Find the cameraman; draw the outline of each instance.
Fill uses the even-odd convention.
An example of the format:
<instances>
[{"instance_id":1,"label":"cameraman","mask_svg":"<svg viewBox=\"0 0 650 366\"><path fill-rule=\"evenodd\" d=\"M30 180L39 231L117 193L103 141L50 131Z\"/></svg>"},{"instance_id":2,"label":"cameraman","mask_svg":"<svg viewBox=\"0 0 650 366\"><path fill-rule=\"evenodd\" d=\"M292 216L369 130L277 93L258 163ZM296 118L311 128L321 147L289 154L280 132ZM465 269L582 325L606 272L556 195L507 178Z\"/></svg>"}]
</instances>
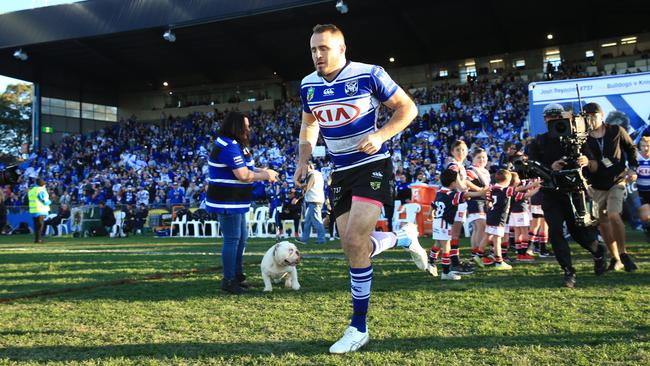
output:
<instances>
[{"instance_id":1,"label":"cameraman","mask_svg":"<svg viewBox=\"0 0 650 366\"><path fill-rule=\"evenodd\" d=\"M594 261L594 270L597 276L605 272L606 266L604 255L605 250L603 245L600 245L597 239L597 229L593 226L580 226L576 224L571 203L568 192L554 189L544 189L542 208L549 227L549 238L559 264L564 271L564 286L571 288L575 287L576 281L576 271L572 264L570 248L568 243L563 234L563 223L566 223L569 232L574 240L593 255ZM555 171L560 171L566 166L573 163L564 160L564 149L558 137L553 138L546 133L537 136L528 146L528 160L534 160ZM544 121L548 122L562 117L563 107L558 104L549 104L544 109ZM575 162L576 167L585 168L593 157L586 144L581 147L581 154Z\"/></svg>"},{"instance_id":2,"label":"cameraman","mask_svg":"<svg viewBox=\"0 0 650 366\"><path fill-rule=\"evenodd\" d=\"M593 128L589 135L587 142L589 148L593 153L593 159L590 159L588 179L592 189L590 193L594 201L598 203L600 230L612 256L608 270L619 270L624 268L628 273L638 268L626 252L625 243L625 226L621 217L626 186L626 176L629 176L631 181L636 180L636 170L638 164L636 147L627 132L620 126L603 124L604 114L600 105L596 103L588 103L583 108L584 112L590 117Z\"/></svg>"}]
</instances>

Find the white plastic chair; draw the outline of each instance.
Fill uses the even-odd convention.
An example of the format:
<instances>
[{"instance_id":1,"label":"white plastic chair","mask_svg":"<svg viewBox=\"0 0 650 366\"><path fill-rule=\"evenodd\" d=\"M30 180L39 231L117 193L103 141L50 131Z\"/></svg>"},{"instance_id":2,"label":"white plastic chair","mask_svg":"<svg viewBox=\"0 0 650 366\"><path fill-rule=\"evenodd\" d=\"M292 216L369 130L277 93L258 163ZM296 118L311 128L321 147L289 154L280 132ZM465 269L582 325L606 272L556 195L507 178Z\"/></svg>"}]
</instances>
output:
<instances>
[{"instance_id":1,"label":"white plastic chair","mask_svg":"<svg viewBox=\"0 0 650 366\"><path fill-rule=\"evenodd\" d=\"M51 213L47 215L44 220L46 221L52 219L58 215L55 213ZM46 236L50 235L51 225L47 225L45 229L45 236Z\"/></svg>"},{"instance_id":2,"label":"white plastic chair","mask_svg":"<svg viewBox=\"0 0 650 366\"><path fill-rule=\"evenodd\" d=\"M189 234L189 229L190 225L192 226L193 230L193 237L201 237L203 233L199 230L204 228L200 220L191 220L186 222L187 234L188 236Z\"/></svg>"},{"instance_id":3,"label":"white plastic chair","mask_svg":"<svg viewBox=\"0 0 650 366\"><path fill-rule=\"evenodd\" d=\"M183 215L182 219L177 216L175 220L171 222L170 237L174 236L173 235L173 231L175 226L178 226L179 237L184 237L185 235L185 229L187 221L187 215Z\"/></svg>"},{"instance_id":4,"label":"white plastic chair","mask_svg":"<svg viewBox=\"0 0 650 366\"><path fill-rule=\"evenodd\" d=\"M113 226L110 235L110 237L114 237L118 236L120 237L124 237L125 235L123 231L123 227L124 219L126 215L125 212L117 211L113 213L115 214L114 215L116 222Z\"/></svg>"},{"instance_id":5,"label":"white plastic chair","mask_svg":"<svg viewBox=\"0 0 650 366\"><path fill-rule=\"evenodd\" d=\"M284 230L284 235L287 235L288 231L288 226L290 226L292 230L292 234L295 238L297 232L299 237L300 233L295 227L293 219L289 219L287 220L282 220L282 226Z\"/></svg>"},{"instance_id":6,"label":"white plastic chair","mask_svg":"<svg viewBox=\"0 0 650 366\"><path fill-rule=\"evenodd\" d=\"M402 226L400 224L411 223L416 223L416 215L420 212L421 208L420 204L414 203L407 203L400 208L396 213L397 219L395 221L397 225L393 227L396 229ZM405 219L400 219L399 217L401 213L405 213L406 215Z\"/></svg>"},{"instance_id":7,"label":"white plastic chair","mask_svg":"<svg viewBox=\"0 0 650 366\"><path fill-rule=\"evenodd\" d=\"M219 237L219 221L215 220L205 220L203 224L203 230L202 232L204 237L214 237ZM208 236L207 233L207 228L210 227L210 235Z\"/></svg>"},{"instance_id":8,"label":"white plastic chair","mask_svg":"<svg viewBox=\"0 0 650 366\"><path fill-rule=\"evenodd\" d=\"M70 219L68 218L64 219L62 219L60 223L57 227L58 233L59 233L58 236L62 236L63 235L63 231L65 231L65 234L69 234L69 228L68 226Z\"/></svg>"},{"instance_id":9,"label":"white plastic chair","mask_svg":"<svg viewBox=\"0 0 650 366\"><path fill-rule=\"evenodd\" d=\"M247 215L245 215L246 222L248 233L248 237L252 237L254 235L252 227L253 223L255 219L255 211L253 207L250 207Z\"/></svg>"},{"instance_id":10,"label":"white plastic chair","mask_svg":"<svg viewBox=\"0 0 650 366\"><path fill-rule=\"evenodd\" d=\"M253 218L251 225L255 225L255 230L254 232L256 237L265 237L267 234L266 225L268 220L269 212L269 208L265 206L261 206L256 209L255 210Z\"/></svg>"},{"instance_id":11,"label":"white plastic chair","mask_svg":"<svg viewBox=\"0 0 650 366\"><path fill-rule=\"evenodd\" d=\"M280 207L277 207L274 211L270 213L270 218L266 221L265 228L267 235L270 237L274 236L277 231L276 222L276 216L280 211ZM275 229L274 230L270 230L271 226Z\"/></svg>"}]
</instances>

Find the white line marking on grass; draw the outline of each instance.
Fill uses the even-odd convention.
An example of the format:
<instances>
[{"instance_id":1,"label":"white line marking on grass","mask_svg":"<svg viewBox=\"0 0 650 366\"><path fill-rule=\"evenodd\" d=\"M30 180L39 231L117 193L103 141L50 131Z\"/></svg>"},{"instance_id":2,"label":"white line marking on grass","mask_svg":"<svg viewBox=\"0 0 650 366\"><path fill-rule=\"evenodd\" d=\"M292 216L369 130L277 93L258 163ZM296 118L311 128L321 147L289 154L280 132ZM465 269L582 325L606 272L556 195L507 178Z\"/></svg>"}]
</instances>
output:
<instances>
[{"instance_id":1,"label":"white line marking on grass","mask_svg":"<svg viewBox=\"0 0 650 366\"><path fill-rule=\"evenodd\" d=\"M117 254L138 255L179 256L177 255L200 256L221 256L221 252L187 252L165 251L135 250L113 249L51 249L39 248L39 252L56 253L73 253L96 254ZM304 254L302 258L309 259L332 260L345 260L345 256L336 254L330 255L318 255ZM5 249L0 249L0 252L25 251L33 250L35 248L9 248ZM267 252L245 252L245 255L250 256L262 256ZM383 261L410 262L410 259L383 259Z\"/></svg>"}]
</instances>

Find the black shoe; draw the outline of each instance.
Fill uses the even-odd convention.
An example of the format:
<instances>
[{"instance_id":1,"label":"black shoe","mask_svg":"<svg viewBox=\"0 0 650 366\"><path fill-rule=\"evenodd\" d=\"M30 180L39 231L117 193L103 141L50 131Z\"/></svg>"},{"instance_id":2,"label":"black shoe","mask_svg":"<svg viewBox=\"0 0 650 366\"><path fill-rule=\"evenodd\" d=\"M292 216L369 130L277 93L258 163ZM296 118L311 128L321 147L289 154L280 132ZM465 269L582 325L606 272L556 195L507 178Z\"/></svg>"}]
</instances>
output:
<instances>
[{"instance_id":1,"label":"black shoe","mask_svg":"<svg viewBox=\"0 0 650 366\"><path fill-rule=\"evenodd\" d=\"M244 288L242 289L247 289L251 286L250 285L246 280L246 276L243 274L239 274L237 275L236 276L236 280L238 281L239 287Z\"/></svg>"},{"instance_id":2,"label":"black shoe","mask_svg":"<svg viewBox=\"0 0 650 366\"><path fill-rule=\"evenodd\" d=\"M233 279L229 280L223 280L222 283L222 290L229 293L238 295L246 293L245 292L245 290L241 287L239 285L236 279Z\"/></svg>"},{"instance_id":3,"label":"black shoe","mask_svg":"<svg viewBox=\"0 0 650 366\"><path fill-rule=\"evenodd\" d=\"M574 288L576 284L576 275L575 270L565 270L564 279L564 286L568 288Z\"/></svg>"},{"instance_id":4,"label":"black shoe","mask_svg":"<svg viewBox=\"0 0 650 366\"><path fill-rule=\"evenodd\" d=\"M463 262L459 264L460 265L450 267L450 272L455 272L456 274L463 275L469 275L474 273L474 267L470 264L466 262Z\"/></svg>"},{"instance_id":5,"label":"black shoe","mask_svg":"<svg viewBox=\"0 0 650 366\"><path fill-rule=\"evenodd\" d=\"M607 271L607 266L606 261L604 256L602 256L598 258L594 257L594 271L595 275L599 276L603 274Z\"/></svg>"},{"instance_id":6,"label":"black shoe","mask_svg":"<svg viewBox=\"0 0 650 366\"><path fill-rule=\"evenodd\" d=\"M632 258L626 253L622 253L620 254L621 262L623 263L625 271L628 272L632 272L639 268L637 266L633 261Z\"/></svg>"}]
</instances>

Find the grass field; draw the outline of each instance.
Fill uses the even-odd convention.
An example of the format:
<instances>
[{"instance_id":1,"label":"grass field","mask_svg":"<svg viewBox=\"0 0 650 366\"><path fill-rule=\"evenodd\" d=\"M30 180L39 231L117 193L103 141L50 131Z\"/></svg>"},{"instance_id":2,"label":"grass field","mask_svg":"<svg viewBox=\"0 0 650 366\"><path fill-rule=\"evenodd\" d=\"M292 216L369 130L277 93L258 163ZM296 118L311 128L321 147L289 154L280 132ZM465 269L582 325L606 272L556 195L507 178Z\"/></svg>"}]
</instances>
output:
<instances>
[{"instance_id":1,"label":"grass field","mask_svg":"<svg viewBox=\"0 0 650 366\"><path fill-rule=\"evenodd\" d=\"M258 264L272 241L251 240L245 258L246 271L254 287L250 294L238 297L225 295L220 289L220 246L209 240L136 238L114 239L50 239L46 244L34 245L30 236L0 237L0 355L0 364L108 364L347 365L492 365L649 365L650 359L650 247L637 232L629 232L630 248L641 269L634 273L617 272L595 277L591 261L578 246L572 247L578 273L578 289L561 288L561 274L554 258L516 266L512 272L480 271L457 282L445 282L416 271L405 252L395 249L374 260L374 276L369 322L371 342L358 353L341 356L328 355L327 349L345 330L351 310L347 267L337 242L321 246L300 246L304 259L298 269L302 288L299 292L276 287L272 294L263 293Z\"/></svg>"}]
</instances>

